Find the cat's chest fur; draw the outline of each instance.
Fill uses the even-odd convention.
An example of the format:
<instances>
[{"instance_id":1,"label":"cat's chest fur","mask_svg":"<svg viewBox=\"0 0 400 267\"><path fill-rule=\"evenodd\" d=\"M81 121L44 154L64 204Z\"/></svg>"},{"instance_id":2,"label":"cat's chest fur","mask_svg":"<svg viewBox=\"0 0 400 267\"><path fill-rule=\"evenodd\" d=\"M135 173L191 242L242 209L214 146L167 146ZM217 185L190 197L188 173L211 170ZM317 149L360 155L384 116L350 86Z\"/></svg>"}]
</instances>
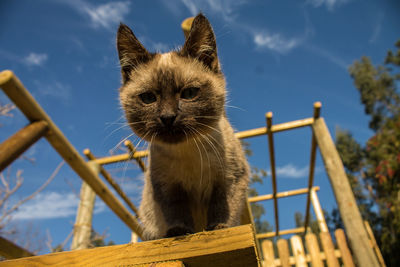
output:
<instances>
[{"instance_id":1,"label":"cat's chest fur","mask_svg":"<svg viewBox=\"0 0 400 267\"><path fill-rule=\"evenodd\" d=\"M207 201L211 193L213 185L216 181L224 178L225 151L221 134L216 131L208 135L200 136L179 144L163 146L164 145L152 145L150 151L150 167L153 173L161 182L170 183L176 183L181 185L186 191L190 193L194 201L198 202Z\"/></svg>"}]
</instances>

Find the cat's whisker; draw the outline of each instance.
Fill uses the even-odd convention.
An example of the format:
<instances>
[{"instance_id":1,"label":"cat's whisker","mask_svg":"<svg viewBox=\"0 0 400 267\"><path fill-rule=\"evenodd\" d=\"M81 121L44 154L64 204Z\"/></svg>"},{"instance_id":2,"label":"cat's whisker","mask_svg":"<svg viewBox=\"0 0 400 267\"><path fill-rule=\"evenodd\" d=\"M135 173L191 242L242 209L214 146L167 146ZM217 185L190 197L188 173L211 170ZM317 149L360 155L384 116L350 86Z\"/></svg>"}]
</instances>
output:
<instances>
[{"instance_id":1,"label":"cat's whisker","mask_svg":"<svg viewBox=\"0 0 400 267\"><path fill-rule=\"evenodd\" d=\"M239 110L246 112L247 110L244 109L236 106L229 105L225 105L225 107L238 109Z\"/></svg>"},{"instance_id":2,"label":"cat's whisker","mask_svg":"<svg viewBox=\"0 0 400 267\"><path fill-rule=\"evenodd\" d=\"M198 150L200 157L200 185L202 184L203 176L203 157L199 147L197 143L196 138L193 138L195 144Z\"/></svg>"},{"instance_id":3,"label":"cat's whisker","mask_svg":"<svg viewBox=\"0 0 400 267\"><path fill-rule=\"evenodd\" d=\"M209 125L199 122L196 122L197 124L205 126L211 129L212 130L216 131L216 132L220 133L222 132L218 129Z\"/></svg>"},{"instance_id":4,"label":"cat's whisker","mask_svg":"<svg viewBox=\"0 0 400 267\"><path fill-rule=\"evenodd\" d=\"M134 133L132 133L130 134L119 142L120 143L116 143L118 144L114 146L110 151L114 151L115 150L124 142L129 138L134 135L136 134Z\"/></svg>"}]
</instances>

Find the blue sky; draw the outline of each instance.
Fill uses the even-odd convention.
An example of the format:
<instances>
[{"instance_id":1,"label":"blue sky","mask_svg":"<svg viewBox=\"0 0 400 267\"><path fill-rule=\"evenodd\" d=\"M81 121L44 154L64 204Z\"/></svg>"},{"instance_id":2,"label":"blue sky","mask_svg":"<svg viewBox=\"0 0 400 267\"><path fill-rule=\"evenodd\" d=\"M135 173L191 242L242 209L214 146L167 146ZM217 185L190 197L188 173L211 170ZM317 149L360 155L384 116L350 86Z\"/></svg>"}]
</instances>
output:
<instances>
[{"instance_id":1,"label":"blue sky","mask_svg":"<svg viewBox=\"0 0 400 267\"><path fill-rule=\"evenodd\" d=\"M312 106L315 101L322 101L322 113L333 136L336 127L347 129L362 143L372 135L357 92L347 71L350 64L364 55L369 56L375 64L382 63L387 49L391 48L399 37L400 7L398 1L358 0L301 0L263 1L204 0L148 1L91 1L87 0L27 1L18 0L0 2L0 70L12 69L27 88L78 150L90 148L97 157L124 152L115 146L132 132L123 126L124 121L118 100L118 89L121 83L119 64L115 46L116 30L121 21L130 27L148 50L164 52L182 46L184 39L180 26L182 20L201 11L208 17L215 31L221 64L227 80L229 95L227 109L229 118L237 131L265 126L266 111L274 112L274 124L312 116ZM54 246L68 237L74 222L81 180L68 167L64 165L54 181L32 201L25 204L14 216L14 221L22 227L30 223L45 236L49 233ZM309 128L276 134L275 139L279 191L306 187L311 137ZM35 159L34 164L24 159L18 160L11 169L11 175L15 175L17 169L23 169L24 184L10 202L15 202L41 185L62 160L45 140L41 140L26 153L26 157ZM94 229L101 233L107 232L108 240L126 244L130 239L129 229L98 199L94 219ZM135 203L139 203L142 180L139 169L133 163L122 163L107 167ZM305 197L297 197L279 201L281 229L294 227L294 211L305 211ZM322 188L319 194L323 208L330 210L335 203L321 160L318 155L315 183ZM267 137L257 137L249 141L254 154L250 159L252 165L269 170ZM0 142L28 122L17 110L12 118L0 118ZM260 193L271 193L271 182L269 177L258 188ZM267 210L265 218L273 224L273 202L264 204ZM0 92L0 103L5 104L10 101ZM131 137L133 144L139 142L135 137Z\"/></svg>"}]
</instances>

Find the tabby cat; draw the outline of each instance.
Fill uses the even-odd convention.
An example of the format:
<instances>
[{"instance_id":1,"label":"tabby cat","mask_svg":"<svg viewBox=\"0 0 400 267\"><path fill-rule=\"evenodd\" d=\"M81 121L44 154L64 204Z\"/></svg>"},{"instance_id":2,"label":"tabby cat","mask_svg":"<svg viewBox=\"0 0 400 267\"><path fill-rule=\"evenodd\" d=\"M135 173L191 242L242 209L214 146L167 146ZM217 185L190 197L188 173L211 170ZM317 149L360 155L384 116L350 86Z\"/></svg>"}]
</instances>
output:
<instances>
[{"instance_id":1,"label":"tabby cat","mask_svg":"<svg viewBox=\"0 0 400 267\"><path fill-rule=\"evenodd\" d=\"M235 226L239 224L247 189L249 177L249 168L240 143L227 119L225 111L225 101L226 95L225 80L218 60L215 36L208 20L204 15L200 14L195 17L189 34L182 48L166 53L150 53L141 44L128 26L121 24L117 34L117 45L121 68L123 85L120 89L120 101L128 122L135 134L149 143L149 165L145 175L145 182L139 214L144 230L145 240L177 236L202 231Z\"/></svg>"}]
</instances>

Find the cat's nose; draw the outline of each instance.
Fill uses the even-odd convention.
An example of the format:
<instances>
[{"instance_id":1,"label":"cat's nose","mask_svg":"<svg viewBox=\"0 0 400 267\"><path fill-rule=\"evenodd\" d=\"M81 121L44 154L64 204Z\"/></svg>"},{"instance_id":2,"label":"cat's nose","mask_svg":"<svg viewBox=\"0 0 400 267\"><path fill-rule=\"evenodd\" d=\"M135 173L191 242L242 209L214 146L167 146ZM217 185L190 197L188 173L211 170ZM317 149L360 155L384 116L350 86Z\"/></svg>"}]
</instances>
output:
<instances>
[{"instance_id":1,"label":"cat's nose","mask_svg":"<svg viewBox=\"0 0 400 267\"><path fill-rule=\"evenodd\" d=\"M162 115L164 116L160 116L160 118L165 127L171 127L173 124L176 118L176 115Z\"/></svg>"}]
</instances>

